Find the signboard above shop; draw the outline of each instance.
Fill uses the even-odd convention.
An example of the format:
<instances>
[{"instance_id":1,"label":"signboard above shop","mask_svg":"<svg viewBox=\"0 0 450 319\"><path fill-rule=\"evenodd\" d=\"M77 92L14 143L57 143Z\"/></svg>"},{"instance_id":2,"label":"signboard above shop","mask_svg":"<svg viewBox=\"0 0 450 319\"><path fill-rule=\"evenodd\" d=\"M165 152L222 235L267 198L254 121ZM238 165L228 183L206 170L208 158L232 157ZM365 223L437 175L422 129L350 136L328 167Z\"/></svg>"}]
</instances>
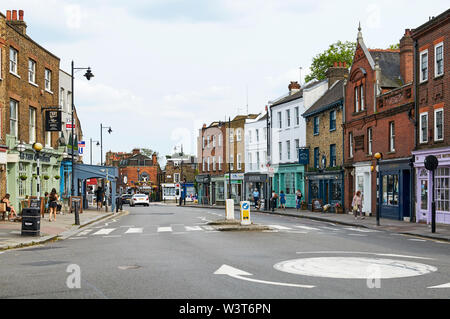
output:
<instances>
[{"instance_id":1,"label":"signboard above shop","mask_svg":"<svg viewBox=\"0 0 450 319\"><path fill-rule=\"evenodd\" d=\"M308 165L309 163L309 149L307 148L299 148L298 151L299 164L302 165Z\"/></svg>"}]
</instances>

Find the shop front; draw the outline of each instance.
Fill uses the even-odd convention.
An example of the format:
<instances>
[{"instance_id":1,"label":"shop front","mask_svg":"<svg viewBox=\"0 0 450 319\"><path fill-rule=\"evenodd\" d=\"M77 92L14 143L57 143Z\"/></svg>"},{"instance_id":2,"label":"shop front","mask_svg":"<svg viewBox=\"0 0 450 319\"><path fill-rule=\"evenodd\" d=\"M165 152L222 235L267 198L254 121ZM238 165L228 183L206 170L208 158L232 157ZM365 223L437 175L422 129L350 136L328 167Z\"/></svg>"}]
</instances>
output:
<instances>
[{"instance_id":1,"label":"shop front","mask_svg":"<svg viewBox=\"0 0 450 319\"><path fill-rule=\"evenodd\" d=\"M434 181L435 187L436 221L435 223L450 224L450 147L445 148L431 149L412 152L416 159L414 165L416 173L416 197L417 201L415 215L416 213L416 222L426 222L427 224L431 224L431 208L432 198L431 194ZM435 177L433 182L431 172L426 169L424 164L425 158L429 155L434 155L438 160L439 165L435 171Z\"/></svg>"},{"instance_id":2,"label":"shop front","mask_svg":"<svg viewBox=\"0 0 450 319\"><path fill-rule=\"evenodd\" d=\"M261 203L262 203L268 207L268 203L265 202L265 200L270 198L269 179L267 174L257 173L244 173L244 199L253 202L253 192L257 189L260 195L260 199Z\"/></svg>"},{"instance_id":3,"label":"shop front","mask_svg":"<svg viewBox=\"0 0 450 319\"><path fill-rule=\"evenodd\" d=\"M296 207L296 198L295 194L299 189L305 195L305 180L304 182L305 167L304 165L294 164L281 164L279 165L274 165L273 190L279 195L282 190L286 195L286 207Z\"/></svg>"},{"instance_id":4,"label":"shop front","mask_svg":"<svg viewBox=\"0 0 450 319\"><path fill-rule=\"evenodd\" d=\"M7 178L6 193L10 193L10 200L16 211L20 211L23 207L22 202L31 196L36 196L38 179L37 174L37 158L36 154L31 147L31 145L25 144L25 150L20 152L13 148L8 150L7 157L7 167L6 172ZM57 150L44 148L40 153L39 159L40 165L39 175L40 185L40 196L44 197L45 192L50 193L53 188L60 191L60 168L62 157L63 149Z\"/></svg>"},{"instance_id":5,"label":"shop front","mask_svg":"<svg viewBox=\"0 0 450 319\"><path fill-rule=\"evenodd\" d=\"M225 195L227 199L229 195L230 184L231 186L231 199L233 199L235 204L239 204L244 199L243 195L244 195L243 191L244 179L244 173L231 173L231 179L229 179L229 174L224 174Z\"/></svg>"},{"instance_id":6,"label":"shop front","mask_svg":"<svg viewBox=\"0 0 450 319\"><path fill-rule=\"evenodd\" d=\"M305 178L307 185L308 193L307 191L306 201L309 207L311 207L312 201L316 199L320 199L323 205L330 204L331 206L331 211L336 211L335 206L337 204L343 205L344 197L344 191L343 193L344 185L344 175L342 170L337 171L308 172L305 173Z\"/></svg>"},{"instance_id":7,"label":"shop front","mask_svg":"<svg viewBox=\"0 0 450 319\"><path fill-rule=\"evenodd\" d=\"M210 202L211 198L211 176L208 174L200 174L195 177L196 183L197 183L198 199L198 203L201 204L208 205L212 202Z\"/></svg>"},{"instance_id":8,"label":"shop front","mask_svg":"<svg viewBox=\"0 0 450 319\"><path fill-rule=\"evenodd\" d=\"M354 193L352 194L352 198L357 191L361 191L362 205L362 212L366 214L372 213L372 162L360 162L354 163Z\"/></svg>"},{"instance_id":9,"label":"shop front","mask_svg":"<svg viewBox=\"0 0 450 319\"><path fill-rule=\"evenodd\" d=\"M405 159L387 160L380 161L379 171L380 175L379 185L381 183L381 197L377 193L378 203L380 205L380 217L399 220L409 220L411 216L412 188L412 179L410 162L410 158L403 158Z\"/></svg>"},{"instance_id":10,"label":"shop front","mask_svg":"<svg viewBox=\"0 0 450 319\"><path fill-rule=\"evenodd\" d=\"M225 205L225 181L224 176L211 176L211 189L212 187L211 196L212 194L211 203L214 205Z\"/></svg>"}]
</instances>

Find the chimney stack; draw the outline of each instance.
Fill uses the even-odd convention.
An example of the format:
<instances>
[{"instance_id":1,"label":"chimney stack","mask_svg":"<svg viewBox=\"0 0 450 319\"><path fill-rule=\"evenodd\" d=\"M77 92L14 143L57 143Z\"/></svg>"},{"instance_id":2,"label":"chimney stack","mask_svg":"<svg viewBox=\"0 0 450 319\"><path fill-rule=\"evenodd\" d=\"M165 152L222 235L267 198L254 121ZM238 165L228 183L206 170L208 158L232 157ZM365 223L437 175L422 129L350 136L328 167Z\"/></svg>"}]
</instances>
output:
<instances>
[{"instance_id":1,"label":"chimney stack","mask_svg":"<svg viewBox=\"0 0 450 319\"><path fill-rule=\"evenodd\" d=\"M152 156L152 162L153 166L156 166L157 164L157 158L156 153L153 153Z\"/></svg>"},{"instance_id":2,"label":"chimney stack","mask_svg":"<svg viewBox=\"0 0 450 319\"><path fill-rule=\"evenodd\" d=\"M25 35L27 26L24 20L24 11L22 10L7 10L7 20L9 23L11 25L19 32Z\"/></svg>"},{"instance_id":3,"label":"chimney stack","mask_svg":"<svg viewBox=\"0 0 450 319\"><path fill-rule=\"evenodd\" d=\"M346 62L338 61L340 62L334 62L334 65L327 70L326 75L328 79L328 88L330 88L335 82L343 79L347 77L348 73Z\"/></svg>"},{"instance_id":4,"label":"chimney stack","mask_svg":"<svg viewBox=\"0 0 450 319\"><path fill-rule=\"evenodd\" d=\"M301 88L300 84L296 81L291 81L288 87L289 91L289 95L292 95L300 91Z\"/></svg>"},{"instance_id":5,"label":"chimney stack","mask_svg":"<svg viewBox=\"0 0 450 319\"><path fill-rule=\"evenodd\" d=\"M405 35L401 38L400 43L400 71L404 84L411 83L413 80L413 65L414 45L413 41L411 37L411 29L405 29Z\"/></svg>"}]
</instances>

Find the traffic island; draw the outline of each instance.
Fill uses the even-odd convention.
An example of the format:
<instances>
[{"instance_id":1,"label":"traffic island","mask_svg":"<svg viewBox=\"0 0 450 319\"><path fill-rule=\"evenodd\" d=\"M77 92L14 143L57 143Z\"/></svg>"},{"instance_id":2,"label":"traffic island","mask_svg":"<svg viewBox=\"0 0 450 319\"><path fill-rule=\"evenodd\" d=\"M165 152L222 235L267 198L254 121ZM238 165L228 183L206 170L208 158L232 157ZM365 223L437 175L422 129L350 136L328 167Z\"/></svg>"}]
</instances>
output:
<instances>
[{"instance_id":1,"label":"traffic island","mask_svg":"<svg viewBox=\"0 0 450 319\"><path fill-rule=\"evenodd\" d=\"M220 220L209 222L208 225L213 226L215 230L220 231L258 231L271 230L271 228L267 226L252 223L248 225L241 225L240 221L236 220L229 220L223 219L225 220Z\"/></svg>"}]
</instances>

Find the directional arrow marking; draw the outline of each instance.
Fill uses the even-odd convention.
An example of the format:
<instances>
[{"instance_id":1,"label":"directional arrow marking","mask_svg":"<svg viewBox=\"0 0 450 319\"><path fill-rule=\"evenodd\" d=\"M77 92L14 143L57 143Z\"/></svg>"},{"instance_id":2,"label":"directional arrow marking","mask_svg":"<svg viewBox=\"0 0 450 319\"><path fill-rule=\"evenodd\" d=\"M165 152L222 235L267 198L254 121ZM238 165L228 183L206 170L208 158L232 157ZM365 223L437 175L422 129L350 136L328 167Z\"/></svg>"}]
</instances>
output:
<instances>
[{"instance_id":1,"label":"directional arrow marking","mask_svg":"<svg viewBox=\"0 0 450 319\"><path fill-rule=\"evenodd\" d=\"M241 277L244 276L251 276L252 274L227 265L223 265L213 274L222 275L227 275L234 278L248 281L260 283L267 284L282 286L294 287L305 288L313 288L316 286L308 285L292 284L288 283L284 283L267 281L248 278L246 277Z\"/></svg>"},{"instance_id":2,"label":"directional arrow marking","mask_svg":"<svg viewBox=\"0 0 450 319\"><path fill-rule=\"evenodd\" d=\"M450 283L448 283L444 284L430 287L427 288L450 288Z\"/></svg>"}]
</instances>

